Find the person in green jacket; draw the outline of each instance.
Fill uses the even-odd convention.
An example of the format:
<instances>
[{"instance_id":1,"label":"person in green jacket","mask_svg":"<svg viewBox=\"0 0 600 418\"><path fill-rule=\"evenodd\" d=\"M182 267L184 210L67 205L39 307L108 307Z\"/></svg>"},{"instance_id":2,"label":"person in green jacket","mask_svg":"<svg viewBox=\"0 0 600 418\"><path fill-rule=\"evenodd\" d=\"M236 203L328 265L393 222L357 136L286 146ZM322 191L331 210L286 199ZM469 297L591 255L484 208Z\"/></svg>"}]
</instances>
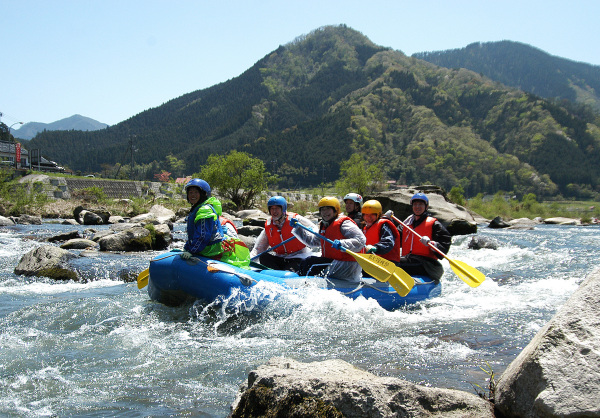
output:
<instances>
[{"instance_id":1,"label":"person in green jacket","mask_svg":"<svg viewBox=\"0 0 600 418\"><path fill-rule=\"evenodd\" d=\"M184 188L188 202L192 205L187 220L187 240L184 246L184 251L179 255L184 259L188 259L194 255L198 255L215 259L240 267L247 267L250 263L250 252L246 245L239 238L226 235L218 217L222 214L222 207L220 201L211 195L211 188L205 180L195 178L189 181Z\"/></svg>"}]
</instances>

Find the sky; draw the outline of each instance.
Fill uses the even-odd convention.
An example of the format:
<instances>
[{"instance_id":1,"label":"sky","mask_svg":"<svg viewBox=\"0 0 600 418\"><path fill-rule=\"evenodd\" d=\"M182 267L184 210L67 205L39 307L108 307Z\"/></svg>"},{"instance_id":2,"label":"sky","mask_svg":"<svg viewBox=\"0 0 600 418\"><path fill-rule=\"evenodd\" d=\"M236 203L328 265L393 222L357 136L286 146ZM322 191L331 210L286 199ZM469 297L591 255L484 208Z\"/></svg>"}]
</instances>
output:
<instances>
[{"instance_id":1,"label":"sky","mask_svg":"<svg viewBox=\"0 0 600 418\"><path fill-rule=\"evenodd\" d=\"M393 48L406 54L462 48L471 43L510 40L528 44L556 56L600 66L600 0L502 0L437 0L302 0L222 0L218 2L201 0L0 0L0 47L2 51L0 62L0 120L16 130L21 122L49 123L78 114L112 125L187 93L212 86L238 76L270 52L322 26L344 24L360 32L377 45Z\"/></svg>"}]
</instances>

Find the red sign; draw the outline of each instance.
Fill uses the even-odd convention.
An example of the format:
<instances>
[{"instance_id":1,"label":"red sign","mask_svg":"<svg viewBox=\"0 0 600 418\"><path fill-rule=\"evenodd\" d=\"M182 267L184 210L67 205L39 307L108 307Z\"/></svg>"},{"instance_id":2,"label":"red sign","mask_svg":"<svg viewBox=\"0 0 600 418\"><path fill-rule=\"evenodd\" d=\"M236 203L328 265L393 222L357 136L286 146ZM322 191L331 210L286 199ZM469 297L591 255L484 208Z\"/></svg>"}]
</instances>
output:
<instances>
[{"instance_id":1,"label":"red sign","mask_svg":"<svg viewBox=\"0 0 600 418\"><path fill-rule=\"evenodd\" d=\"M20 164L21 156L21 145L20 143L16 143L16 156L15 166L18 168Z\"/></svg>"}]
</instances>

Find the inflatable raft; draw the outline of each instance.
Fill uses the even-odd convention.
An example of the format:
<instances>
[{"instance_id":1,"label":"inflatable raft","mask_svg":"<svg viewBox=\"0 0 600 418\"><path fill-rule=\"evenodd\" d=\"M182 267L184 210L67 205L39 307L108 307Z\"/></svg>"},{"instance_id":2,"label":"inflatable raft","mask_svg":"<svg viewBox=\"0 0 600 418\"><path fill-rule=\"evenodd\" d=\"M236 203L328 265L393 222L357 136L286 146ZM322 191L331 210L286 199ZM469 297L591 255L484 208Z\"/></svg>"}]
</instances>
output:
<instances>
[{"instance_id":1,"label":"inflatable raft","mask_svg":"<svg viewBox=\"0 0 600 418\"><path fill-rule=\"evenodd\" d=\"M225 299L235 291L243 297L251 298L252 287L261 281L279 284L286 290L311 286L326 289L333 289L353 299L360 297L375 299L383 309L392 310L408 304L412 304L441 294L441 284L437 284L426 277L413 276L415 285L405 297L400 296L393 287L386 282L380 282L372 278L363 278L359 283L313 276L298 276L295 272L255 268L250 270L242 269L214 260L201 257L193 257L188 260L181 259L178 252L160 254L150 261L148 284L148 293L151 299L169 306L177 306L192 300L199 300L209 303L220 297Z\"/></svg>"}]
</instances>

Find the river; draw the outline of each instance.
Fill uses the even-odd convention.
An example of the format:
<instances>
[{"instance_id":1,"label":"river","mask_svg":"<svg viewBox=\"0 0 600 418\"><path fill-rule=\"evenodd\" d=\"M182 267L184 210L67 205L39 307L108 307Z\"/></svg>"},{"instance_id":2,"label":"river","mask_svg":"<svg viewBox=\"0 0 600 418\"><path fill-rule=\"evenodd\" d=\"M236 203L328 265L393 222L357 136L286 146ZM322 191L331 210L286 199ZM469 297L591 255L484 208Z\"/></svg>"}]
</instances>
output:
<instances>
[{"instance_id":1,"label":"river","mask_svg":"<svg viewBox=\"0 0 600 418\"><path fill-rule=\"evenodd\" d=\"M276 297L266 308L258 309L231 299L219 305L192 304L173 309L150 301L146 291L120 279L122 271L142 272L156 253L116 254L96 253L78 259L89 282L59 282L49 279L17 276L12 273L22 255L41 244L40 239L83 227L45 223L39 226L0 227L0 416L121 416L125 417L168 416L224 417L249 372L273 357L283 356L306 362L338 358L380 376L392 376L420 384L464 390L473 393L485 390L488 376L481 368L493 371L497 377L556 312L595 267L600 248L598 226L583 227L542 225L532 230L500 230L480 227L478 234L498 241L499 249L468 250L469 236L455 236L449 256L485 272L487 279L479 288L471 288L454 274L445 260L442 296L392 313L382 309L372 300L351 300L332 290L309 289ZM175 236L183 238L183 225L176 225ZM280 292L277 288L263 287L260 292Z\"/></svg>"}]
</instances>

